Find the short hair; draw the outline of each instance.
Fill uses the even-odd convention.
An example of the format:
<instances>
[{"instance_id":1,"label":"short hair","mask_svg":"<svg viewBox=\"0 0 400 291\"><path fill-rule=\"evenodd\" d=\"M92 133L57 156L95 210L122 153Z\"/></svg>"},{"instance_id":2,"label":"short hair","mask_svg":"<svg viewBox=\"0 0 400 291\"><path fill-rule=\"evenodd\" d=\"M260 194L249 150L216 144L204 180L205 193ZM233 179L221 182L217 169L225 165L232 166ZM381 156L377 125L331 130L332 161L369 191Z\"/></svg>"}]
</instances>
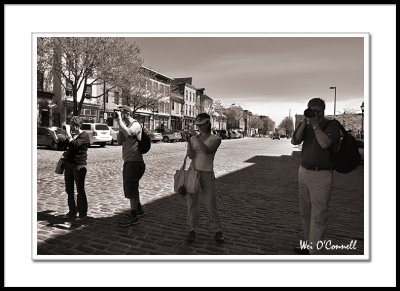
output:
<instances>
[{"instance_id":1,"label":"short hair","mask_svg":"<svg viewBox=\"0 0 400 291\"><path fill-rule=\"evenodd\" d=\"M325 104L324 100L323 100L320 98L314 98L310 100L309 100L308 104L308 108L310 108L312 106L321 106L325 111Z\"/></svg>"},{"instance_id":2,"label":"short hair","mask_svg":"<svg viewBox=\"0 0 400 291\"><path fill-rule=\"evenodd\" d=\"M70 121L70 126L78 125L80 128L83 122L82 119L78 116L73 116Z\"/></svg>"}]
</instances>

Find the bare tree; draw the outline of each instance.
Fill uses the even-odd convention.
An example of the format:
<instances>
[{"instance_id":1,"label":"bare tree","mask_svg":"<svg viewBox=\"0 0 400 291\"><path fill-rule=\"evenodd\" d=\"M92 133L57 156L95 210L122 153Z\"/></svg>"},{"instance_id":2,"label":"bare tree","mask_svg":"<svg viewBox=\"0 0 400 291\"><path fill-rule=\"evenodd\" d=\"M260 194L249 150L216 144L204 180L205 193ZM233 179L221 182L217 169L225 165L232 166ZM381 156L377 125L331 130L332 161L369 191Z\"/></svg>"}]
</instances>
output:
<instances>
[{"instance_id":1,"label":"bare tree","mask_svg":"<svg viewBox=\"0 0 400 291\"><path fill-rule=\"evenodd\" d=\"M222 122L224 118L224 114L225 108L222 104L220 100L216 99L217 100L214 100L212 105L213 107L213 111L218 114L216 119L219 124L219 127L217 128L221 128L221 120Z\"/></svg>"},{"instance_id":2,"label":"bare tree","mask_svg":"<svg viewBox=\"0 0 400 291\"><path fill-rule=\"evenodd\" d=\"M153 77L152 73L142 69L138 72L133 72L130 74L124 75L125 77L118 81L118 87L122 90L122 95L121 97L125 99L125 103L129 106L133 108L133 113L140 109L152 108L156 108L159 102L163 100L162 98L165 96L163 89L159 86L157 82L153 82L151 81Z\"/></svg>"},{"instance_id":3,"label":"bare tree","mask_svg":"<svg viewBox=\"0 0 400 291\"><path fill-rule=\"evenodd\" d=\"M66 90L70 91L73 99L73 115L80 115L83 103L85 99L87 88L93 85L97 85L104 82L109 82L114 85L108 87L108 91L117 86L126 75L135 72L139 72L142 62L139 56L140 51L136 44L128 41L124 38L96 37L56 37L54 38L38 38L38 53L37 64L39 69L46 70L52 70L61 81L61 86ZM98 96L93 96L93 98L98 98L105 95L106 91ZM83 88L81 96L78 96L78 91Z\"/></svg>"},{"instance_id":4,"label":"bare tree","mask_svg":"<svg viewBox=\"0 0 400 291\"><path fill-rule=\"evenodd\" d=\"M294 125L292 117L285 117L281 122L278 127L280 129L284 130L287 136L291 136L294 130Z\"/></svg>"},{"instance_id":5,"label":"bare tree","mask_svg":"<svg viewBox=\"0 0 400 291\"><path fill-rule=\"evenodd\" d=\"M243 109L239 106L233 106L233 105L226 109L225 110L224 114L227 116L227 128L230 129L235 128L239 128L240 123L240 119L243 118Z\"/></svg>"}]
</instances>

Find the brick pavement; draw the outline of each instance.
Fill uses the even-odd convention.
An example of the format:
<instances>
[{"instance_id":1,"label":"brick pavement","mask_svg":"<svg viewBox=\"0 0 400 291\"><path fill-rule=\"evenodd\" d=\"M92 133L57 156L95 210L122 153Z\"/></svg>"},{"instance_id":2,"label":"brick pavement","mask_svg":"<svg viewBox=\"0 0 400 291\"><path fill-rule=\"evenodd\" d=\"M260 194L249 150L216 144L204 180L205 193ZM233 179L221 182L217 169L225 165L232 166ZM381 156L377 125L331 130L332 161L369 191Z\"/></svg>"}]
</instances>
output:
<instances>
[{"instance_id":1,"label":"brick pavement","mask_svg":"<svg viewBox=\"0 0 400 291\"><path fill-rule=\"evenodd\" d=\"M200 229L195 242L188 245L184 240L187 233L185 198L173 193L173 174L182 164L185 152L185 143L163 143L153 144L151 151L145 155L146 172L140 183L141 200L146 213L140 224L129 227L119 227L118 223L129 209L129 202L123 197L121 147L108 145L104 148L90 147L88 157L88 168L86 187L89 205L89 217L84 224L77 224L67 229L60 216L68 211L63 176L53 173L55 164L62 152L37 149L37 253L42 260L48 255L267 255L294 255L293 247L298 245L301 234L298 206L297 185L297 173L299 161L299 151L286 140L271 140L267 138L246 138L238 140L224 140L216 155L215 164L218 191L217 203L223 224L225 243L217 245L208 227L206 213L203 203L199 210ZM330 203L330 221L326 237L336 244L349 244L351 240L357 240L356 250L326 251L322 254L345 255L364 255L364 184L363 165L354 171L346 175L335 173L335 182Z\"/></svg>"}]
</instances>

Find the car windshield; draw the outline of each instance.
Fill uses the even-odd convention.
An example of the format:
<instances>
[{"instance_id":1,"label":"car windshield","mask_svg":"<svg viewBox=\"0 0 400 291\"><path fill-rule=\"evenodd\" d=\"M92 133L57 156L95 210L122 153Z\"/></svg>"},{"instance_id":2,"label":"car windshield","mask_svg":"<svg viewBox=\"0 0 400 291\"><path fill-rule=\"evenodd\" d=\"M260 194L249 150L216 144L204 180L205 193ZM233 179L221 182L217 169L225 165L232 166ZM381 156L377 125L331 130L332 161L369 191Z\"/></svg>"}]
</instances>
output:
<instances>
[{"instance_id":1,"label":"car windshield","mask_svg":"<svg viewBox=\"0 0 400 291\"><path fill-rule=\"evenodd\" d=\"M96 126L95 124L95 129L98 130L109 130L109 127L107 125L103 124L97 124Z\"/></svg>"},{"instance_id":2,"label":"car windshield","mask_svg":"<svg viewBox=\"0 0 400 291\"><path fill-rule=\"evenodd\" d=\"M89 124L82 124L81 129L84 130L90 130L91 129L91 125Z\"/></svg>"}]
</instances>

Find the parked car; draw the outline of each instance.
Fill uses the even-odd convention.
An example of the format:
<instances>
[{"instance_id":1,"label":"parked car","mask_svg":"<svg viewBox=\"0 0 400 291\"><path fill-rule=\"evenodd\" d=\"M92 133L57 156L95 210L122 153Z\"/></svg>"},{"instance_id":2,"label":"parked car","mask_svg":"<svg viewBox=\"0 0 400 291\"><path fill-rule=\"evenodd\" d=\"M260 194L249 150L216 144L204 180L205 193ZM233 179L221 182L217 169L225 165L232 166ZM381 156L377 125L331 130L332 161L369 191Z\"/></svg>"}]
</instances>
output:
<instances>
[{"instance_id":1,"label":"parked car","mask_svg":"<svg viewBox=\"0 0 400 291\"><path fill-rule=\"evenodd\" d=\"M214 130L214 134L218 136L222 139L228 139L227 131L225 130Z\"/></svg>"},{"instance_id":2,"label":"parked car","mask_svg":"<svg viewBox=\"0 0 400 291\"><path fill-rule=\"evenodd\" d=\"M237 130L231 130L230 133L230 138L233 139L237 139L242 137L239 131Z\"/></svg>"},{"instance_id":3,"label":"parked car","mask_svg":"<svg viewBox=\"0 0 400 291\"><path fill-rule=\"evenodd\" d=\"M183 136L181 132L177 130L174 130L175 134L176 135L178 139L175 141L183 141Z\"/></svg>"},{"instance_id":4,"label":"parked car","mask_svg":"<svg viewBox=\"0 0 400 291\"><path fill-rule=\"evenodd\" d=\"M149 136L151 141L155 143L159 142L157 141L162 141L163 139L163 137L161 133L155 131L149 130L147 132Z\"/></svg>"},{"instance_id":5,"label":"parked car","mask_svg":"<svg viewBox=\"0 0 400 291\"><path fill-rule=\"evenodd\" d=\"M280 136L279 133L275 132L276 133L273 133L271 137L274 141L276 139L280 140Z\"/></svg>"},{"instance_id":6,"label":"parked car","mask_svg":"<svg viewBox=\"0 0 400 291\"><path fill-rule=\"evenodd\" d=\"M107 124L99 123L83 123L81 126L81 130L83 130L87 132L89 136L90 141L90 145L97 144L101 146L99 147L103 147L109 142L113 139L110 133L110 129Z\"/></svg>"},{"instance_id":7,"label":"parked car","mask_svg":"<svg viewBox=\"0 0 400 291\"><path fill-rule=\"evenodd\" d=\"M181 139L178 141L187 141L187 139L189 135L190 134L186 131L182 130L175 130L175 132L177 132L181 135Z\"/></svg>"},{"instance_id":8,"label":"parked car","mask_svg":"<svg viewBox=\"0 0 400 291\"><path fill-rule=\"evenodd\" d=\"M182 135L181 134L174 131L170 129L157 128L155 131L162 134L164 143L165 142L169 142L169 141L173 142L182 139Z\"/></svg>"},{"instance_id":9,"label":"parked car","mask_svg":"<svg viewBox=\"0 0 400 291\"><path fill-rule=\"evenodd\" d=\"M110 142L111 146L112 145L117 142L117 137L119 132L119 128L117 127L110 127L110 132L112 139Z\"/></svg>"},{"instance_id":10,"label":"parked car","mask_svg":"<svg viewBox=\"0 0 400 291\"><path fill-rule=\"evenodd\" d=\"M67 138L66 132L62 128L54 127L38 127L37 130L37 146L45 146L50 149L59 150L65 150L65 142Z\"/></svg>"}]
</instances>

